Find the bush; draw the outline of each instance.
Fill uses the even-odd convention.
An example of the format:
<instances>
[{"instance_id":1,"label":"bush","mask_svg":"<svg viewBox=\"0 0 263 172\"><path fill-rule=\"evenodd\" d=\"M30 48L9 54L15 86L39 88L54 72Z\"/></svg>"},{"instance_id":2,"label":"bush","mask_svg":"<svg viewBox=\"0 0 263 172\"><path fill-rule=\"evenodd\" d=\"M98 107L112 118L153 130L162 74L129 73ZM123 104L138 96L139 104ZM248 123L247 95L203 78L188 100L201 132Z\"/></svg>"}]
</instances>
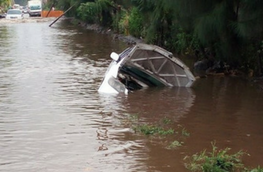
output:
<instances>
[{"instance_id":1,"label":"bush","mask_svg":"<svg viewBox=\"0 0 263 172\"><path fill-rule=\"evenodd\" d=\"M120 19L118 23L118 30L120 33L124 33L126 35L130 34L129 33L128 29L129 25L128 27L129 23L129 13L126 11L122 11L120 15L121 15Z\"/></svg>"},{"instance_id":2,"label":"bush","mask_svg":"<svg viewBox=\"0 0 263 172\"><path fill-rule=\"evenodd\" d=\"M134 36L139 38L140 37L142 36L143 24L142 14L140 13L138 9L134 7L135 8L132 8L130 15L128 19L128 27L130 34Z\"/></svg>"},{"instance_id":3,"label":"bush","mask_svg":"<svg viewBox=\"0 0 263 172\"><path fill-rule=\"evenodd\" d=\"M112 24L112 20L111 11L113 10L112 6L113 6L112 2L108 0L96 0L93 2L82 3L78 8L77 11L77 16L82 20L91 24L96 23L100 24L104 26L108 26Z\"/></svg>"},{"instance_id":4,"label":"bush","mask_svg":"<svg viewBox=\"0 0 263 172\"><path fill-rule=\"evenodd\" d=\"M95 23L98 19L98 13L99 13L96 3L92 2L86 2L88 3L83 3L78 7L77 12L77 16L82 20L91 24Z\"/></svg>"},{"instance_id":5,"label":"bush","mask_svg":"<svg viewBox=\"0 0 263 172\"><path fill-rule=\"evenodd\" d=\"M206 152L206 150L203 151L198 154L195 154L191 157L185 157L185 159L190 159L190 162L185 164L186 168L190 170L190 171L211 172L228 172L239 171L243 171L246 169L245 168L241 161L241 157L245 154L242 150L234 154L228 154L230 148L226 148L221 150L218 150L214 143L212 143L212 152Z\"/></svg>"}]
</instances>

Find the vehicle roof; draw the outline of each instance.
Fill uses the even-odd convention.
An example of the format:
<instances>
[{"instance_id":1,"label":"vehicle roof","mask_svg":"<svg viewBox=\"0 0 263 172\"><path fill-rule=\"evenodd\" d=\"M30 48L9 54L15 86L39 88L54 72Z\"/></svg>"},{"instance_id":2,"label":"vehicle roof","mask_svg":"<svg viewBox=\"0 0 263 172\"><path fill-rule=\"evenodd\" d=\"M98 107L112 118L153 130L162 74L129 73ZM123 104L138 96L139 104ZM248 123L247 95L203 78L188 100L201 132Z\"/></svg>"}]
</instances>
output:
<instances>
[{"instance_id":1,"label":"vehicle roof","mask_svg":"<svg viewBox=\"0 0 263 172\"><path fill-rule=\"evenodd\" d=\"M142 78L152 78L168 86L184 86L189 87L195 81L195 77L192 74L189 69L180 59L176 57L170 52L158 46L154 45L146 44L142 43L138 43L128 52L128 56L121 62L125 72L129 72L128 70L132 71L136 76L140 76ZM146 77L145 72L147 75Z\"/></svg>"},{"instance_id":2,"label":"vehicle roof","mask_svg":"<svg viewBox=\"0 0 263 172\"><path fill-rule=\"evenodd\" d=\"M9 15L20 14L18 15L22 14L22 11L20 9L10 9L7 11L7 15Z\"/></svg>"}]
</instances>

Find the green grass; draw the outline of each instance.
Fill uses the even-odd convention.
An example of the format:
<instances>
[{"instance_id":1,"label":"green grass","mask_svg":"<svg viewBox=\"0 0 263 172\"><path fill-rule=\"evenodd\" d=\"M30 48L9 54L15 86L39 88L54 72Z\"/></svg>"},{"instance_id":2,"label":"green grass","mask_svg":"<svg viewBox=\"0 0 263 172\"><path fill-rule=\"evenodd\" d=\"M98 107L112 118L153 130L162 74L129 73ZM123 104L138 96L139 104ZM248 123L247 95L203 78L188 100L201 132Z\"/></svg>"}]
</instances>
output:
<instances>
[{"instance_id":1,"label":"green grass","mask_svg":"<svg viewBox=\"0 0 263 172\"><path fill-rule=\"evenodd\" d=\"M208 152L205 150L199 153L195 154L190 157L185 157L185 160L190 160L189 162L185 164L186 168L194 172L227 172L242 171L246 170L243 163L242 164L241 157L246 153L242 151L233 154L229 154L230 148L220 149L219 151L215 145L215 142L212 142L212 152Z\"/></svg>"},{"instance_id":2,"label":"green grass","mask_svg":"<svg viewBox=\"0 0 263 172\"><path fill-rule=\"evenodd\" d=\"M251 170L248 170L248 172L263 172L263 167L262 169L259 165L258 167Z\"/></svg>"},{"instance_id":3,"label":"green grass","mask_svg":"<svg viewBox=\"0 0 263 172\"><path fill-rule=\"evenodd\" d=\"M189 137L190 135L190 134L184 127L181 132L182 136L184 136Z\"/></svg>"},{"instance_id":4,"label":"green grass","mask_svg":"<svg viewBox=\"0 0 263 172\"><path fill-rule=\"evenodd\" d=\"M172 123L172 120L166 117L162 119L162 123L166 125L167 125Z\"/></svg>"},{"instance_id":5,"label":"green grass","mask_svg":"<svg viewBox=\"0 0 263 172\"><path fill-rule=\"evenodd\" d=\"M204 150L191 156L187 156L183 159L186 161L185 166L189 171L196 172L263 172L263 168L259 166L253 169L250 169L244 166L241 159L244 155L249 155L241 150L237 152L232 154L229 153L231 149L230 148L220 149L216 148L215 142L211 142L212 150L211 152ZM165 117L153 124L149 124L141 121L138 115L130 115L121 122L126 125L130 126L136 133L141 134L147 136L151 136L151 139L153 139L159 143L164 143L165 149L176 149L181 147L184 143L185 139L190 136L190 133L180 124L176 126L174 122L170 118Z\"/></svg>"},{"instance_id":6,"label":"green grass","mask_svg":"<svg viewBox=\"0 0 263 172\"><path fill-rule=\"evenodd\" d=\"M182 146L183 144L184 143L177 140L176 140L171 143L170 144L167 148L170 149L175 149Z\"/></svg>"},{"instance_id":7,"label":"green grass","mask_svg":"<svg viewBox=\"0 0 263 172\"><path fill-rule=\"evenodd\" d=\"M158 134L159 135L167 135L174 134L174 129L166 129L159 126L144 124L143 125L139 125L133 128L136 131L134 132L139 132L144 134L145 135L154 135Z\"/></svg>"},{"instance_id":8,"label":"green grass","mask_svg":"<svg viewBox=\"0 0 263 172\"><path fill-rule=\"evenodd\" d=\"M184 142L183 143L182 138L184 141L185 137L191 136L190 135L190 134L183 126L179 125L175 125L174 121L166 117L163 118L159 120L155 123L148 123L142 122L140 121L138 116L131 115L133 116L128 117L127 122L126 120L125 124L129 124L134 131L138 134L141 134L146 136L150 136L152 142L153 140L152 139L161 139L163 140L158 143L163 143L166 149L176 149L179 147L183 146Z\"/></svg>"}]
</instances>

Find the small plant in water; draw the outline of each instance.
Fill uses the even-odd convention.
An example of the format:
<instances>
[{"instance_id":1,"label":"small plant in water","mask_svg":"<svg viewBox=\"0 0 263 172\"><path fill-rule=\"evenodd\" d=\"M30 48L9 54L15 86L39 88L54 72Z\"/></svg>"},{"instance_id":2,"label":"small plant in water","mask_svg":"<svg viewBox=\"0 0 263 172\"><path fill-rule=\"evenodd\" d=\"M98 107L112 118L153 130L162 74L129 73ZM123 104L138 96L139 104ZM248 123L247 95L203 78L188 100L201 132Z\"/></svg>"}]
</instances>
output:
<instances>
[{"instance_id":1,"label":"small plant in water","mask_svg":"<svg viewBox=\"0 0 263 172\"><path fill-rule=\"evenodd\" d=\"M172 129L165 129L161 127L150 125L145 124L143 125L139 125L135 127L134 128L135 132L138 132L142 133L146 135L152 135L156 134L163 135L174 134L174 130Z\"/></svg>"},{"instance_id":2,"label":"small plant in water","mask_svg":"<svg viewBox=\"0 0 263 172\"><path fill-rule=\"evenodd\" d=\"M138 122L139 118L138 115L130 115L129 118L130 121L134 122Z\"/></svg>"},{"instance_id":3,"label":"small plant in water","mask_svg":"<svg viewBox=\"0 0 263 172\"><path fill-rule=\"evenodd\" d=\"M189 137L190 135L190 134L183 126L179 124L178 127L178 132L175 133L182 135L181 136ZM181 127L181 131L179 130Z\"/></svg>"},{"instance_id":4,"label":"small plant in water","mask_svg":"<svg viewBox=\"0 0 263 172\"><path fill-rule=\"evenodd\" d=\"M248 172L263 172L263 167L262 169L259 165L257 168L253 169L250 171Z\"/></svg>"},{"instance_id":5,"label":"small plant in water","mask_svg":"<svg viewBox=\"0 0 263 172\"><path fill-rule=\"evenodd\" d=\"M166 117L163 119L162 118L162 123L168 125L166 124L171 124L172 123L171 119L170 119Z\"/></svg>"},{"instance_id":6,"label":"small plant in water","mask_svg":"<svg viewBox=\"0 0 263 172\"><path fill-rule=\"evenodd\" d=\"M159 120L157 123L153 124L144 123L140 122L138 116L132 115L126 120L127 121L123 120L125 125L129 125L134 131L136 133L142 134L147 136L151 136L151 141L157 141L157 142L165 144L165 148L172 149L177 148L183 145L183 142L179 140L183 138L180 136L189 136L190 134L181 125L177 125L177 129L173 129L176 128L173 121L169 118L165 117ZM168 141L168 137L170 141L169 137L173 137L174 141L172 142ZM158 139L160 140L155 140Z\"/></svg>"},{"instance_id":7,"label":"small plant in water","mask_svg":"<svg viewBox=\"0 0 263 172\"><path fill-rule=\"evenodd\" d=\"M186 168L190 170L190 171L211 172L228 172L239 171L243 171L246 169L245 168L241 161L241 157L245 154L242 150L234 154L228 154L230 148L226 148L221 150L218 150L216 146L214 141L212 144L212 152L206 152L206 150L203 151L198 154L191 155L193 156L191 157L185 157L185 160L190 158L190 162L185 164Z\"/></svg>"},{"instance_id":8,"label":"small plant in water","mask_svg":"<svg viewBox=\"0 0 263 172\"><path fill-rule=\"evenodd\" d=\"M136 123L138 123L139 119L138 115L129 115L128 118L123 119L122 122L124 125L129 125L130 126Z\"/></svg>"},{"instance_id":9,"label":"small plant in water","mask_svg":"<svg viewBox=\"0 0 263 172\"><path fill-rule=\"evenodd\" d=\"M184 128L183 128L181 133L183 137L184 136L189 137L190 135L190 133Z\"/></svg>"},{"instance_id":10,"label":"small plant in water","mask_svg":"<svg viewBox=\"0 0 263 172\"><path fill-rule=\"evenodd\" d=\"M178 147L181 147L183 144L184 143L176 140L174 141L166 148L170 149L174 149Z\"/></svg>"}]
</instances>

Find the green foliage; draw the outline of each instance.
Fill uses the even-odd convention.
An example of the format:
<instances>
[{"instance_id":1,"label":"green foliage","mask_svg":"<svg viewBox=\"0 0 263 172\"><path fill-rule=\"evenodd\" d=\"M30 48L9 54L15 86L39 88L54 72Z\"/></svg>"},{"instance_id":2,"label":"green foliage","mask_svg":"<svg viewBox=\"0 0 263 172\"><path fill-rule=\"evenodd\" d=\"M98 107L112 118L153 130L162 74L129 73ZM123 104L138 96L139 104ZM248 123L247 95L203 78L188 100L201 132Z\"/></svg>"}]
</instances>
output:
<instances>
[{"instance_id":1,"label":"green foliage","mask_svg":"<svg viewBox=\"0 0 263 172\"><path fill-rule=\"evenodd\" d=\"M181 132L182 136L184 136L189 137L190 135L190 134L184 127Z\"/></svg>"},{"instance_id":2,"label":"green foliage","mask_svg":"<svg viewBox=\"0 0 263 172\"><path fill-rule=\"evenodd\" d=\"M242 164L241 159L241 158L245 153L242 151L233 154L229 154L230 148L226 148L221 150L218 150L214 143L212 143L212 152L208 152L205 150L199 153L192 155L192 157L185 157L185 160L190 158L190 162L185 164L187 169L191 171L210 172L229 172L234 171L245 170L244 164Z\"/></svg>"},{"instance_id":3,"label":"green foliage","mask_svg":"<svg viewBox=\"0 0 263 172\"><path fill-rule=\"evenodd\" d=\"M112 19L111 13L113 6L112 2L109 0L95 0L94 2L90 2L82 3L80 5L77 9L77 15L80 19L89 23L97 23L105 26L107 25L111 25Z\"/></svg>"},{"instance_id":4,"label":"green foliage","mask_svg":"<svg viewBox=\"0 0 263 172\"><path fill-rule=\"evenodd\" d=\"M142 124L144 125L139 125L135 127L134 128L135 132L139 132L144 134L145 135L156 135L154 134L163 135L167 135L174 134L174 130L172 129L165 129L161 127L152 125Z\"/></svg>"},{"instance_id":5,"label":"green foliage","mask_svg":"<svg viewBox=\"0 0 263 172\"><path fill-rule=\"evenodd\" d=\"M99 10L96 3L94 2L88 2L86 3L82 3L77 10L78 15L82 20L87 22L90 23L94 23L99 20L98 18Z\"/></svg>"},{"instance_id":6,"label":"green foliage","mask_svg":"<svg viewBox=\"0 0 263 172\"><path fill-rule=\"evenodd\" d=\"M142 36L143 24L142 14L140 13L138 9L134 7L134 9L133 7L130 13L130 15L128 19L128 26L130 34L136 37L138 37Z\"/></svg>"},{"instance_id":7,"label":"green foliage","mask_svg":"<svg viewBox=\"0 0 263 172\"><path fill-rule=\"evenodd\" d=\"M120 32L118 33L123 33L127 35L132 35L136 37L140 37L143 36L144 32L143 31L143 24L142 15L137 8L136 9L135 7L130 10L132 11L122 10L120 14L118 12L115 16L114 24L113 25L118 27L114 27ZM118 24L115 23L118 22Z\"/></svg>"},{"instance_id":8,"label":"green foliage","mask_svg":"<svg viewBox=\"0 0 263 172\"><path fill-rule=\"evenodd\" d=\"M176 39L174 47L175 47L177 53L181 53L185 51L186 51L187 47L188 49L189 43L190 35L182 31L183 32L178 32L176 35Z\"/></svg>"},{"instance_id":9,"label":"green foliage","mask_svg":"<svg viewBox=\"0 0 263 172\"><path fill-rule=\"evenodd\" d=\"M227 62L229 64L239 66L246 66L249 58L253 58L253 56L245 56L243 52L249 44L253 44L262 40L263 36L263 22L259 20L263 17L263 13L262 9L263 5L261 1L254 0L228 1L229 0L217 1L213 0L211 1L173 0L162 1L160 0L153 1L145 0L132 0L133 4L139 8L144 15L144 26L146 28L146 40L150 43L158 44L178 53L188 54L200 49L200 47L210 49L213 57L219 60ZM248 54L255 54L255 50L249 49L252 51L245 53ZM255 65L254 60L248 64ZM256 42L250 42L251 39ZM244 44L247 40L249 43Z\"/></svg>"},{"instance_id":10,"label":"green foliage","mask_svg":"<svg viewBox=\"0 0 263 172\"><path fill-rule=\"evenodd\" d=\"M193 55L195 51L196 50L200 49L200 43L197 38L197 37L192 34L194 33L189 33L181 27L175 25L171 26L171 32L175 34L169 35L171 36L167 38L166 41L165 47L171 51L175 52L178 54L188 54Z\"/></svg>"},{"instance_id":11,"label":"green foliage","mask_svg":"<svg viewBox=\"0 0 263 172\"><path fill-rule=\"evenodd\" d=\"M170 144L167 148L170 149L174 149L182 146L183 144L184 143L176 140L171 143Z\"/></svg>"},{"instance_id":12,"label":"green foliage","mask_svg":"<svg viewBox=\"0 0 263 172\"><path fill-rule=\"evenodd\" d=\"M134 132L140 135L144 135L149 137L152 141L156 141L159 143L164 144L165 148L168 149L175 149L184 145L183 139L190 135L181 125L177 125L177 127L174 126L174 122L170 119L166 117L165 117L161 119L156 123L152 124L148 124L139 120L139 116L137 115L129 115L128 117L123 120L122 119L122 124L129 126L134 130ZM172 142L170 141L173 140Z\"/></svg>"},{"instance_id":13,"label":"green foliage","mask_svg":"<svg viewBox=\"0 0 263 172\"><path fill-rule=\"evenodd\" d=\"M123 14L125 14L125 11L120 9L118 10L116 10L116 14L113 16L112 21L112 26L113 30L117 32L118 33L123 33L123 30L120 29L120 21L122 17Z\"/></svg>"},{"instance_id":14,"label":"green foliage","mask_svg":"<svg viewBox=\"0 0 263 172\"><path fill-rule=\"evenodd\" d=\"M118 26L118 29L120 33L125 33L127 36L129 33L128 29L129 27L129 22L128 24L129 20L129 13L126 11L122 11L120 15L121 15L120 18L119 22L117 26Z\"/></svg>"},{"instance_id":15,"label":"green foliage","mask_svg":"<svg viewBox=\"0 0 263 172\"><path fill-rule=\"evenodd\" d=\"M221 0L222 1L214 0L203 0L199 1L185 0L131 0L127 1L117 0L112 1L110 0L58 0L57 7L65 10L75 3L82 5L77 5L67 13L67 15L76 16L88 23L95 23L113 27L119 33L131 34L136 37L143 37L147 43L156 44L179 54L192 54L196 50L204 53L201 55L205 56L204 49L209 49L212 58L225 62L233 67L240 67L249 69L259 69L257 55L258 46L263 39L263 1L255 0L241 0L237 1ZM1 3L8 0L0 0Z\"/></svg>"},{"instance_id":16,"label":"green foliage","mask_svg":"<svg viewBox=\"0 0 263 172\"><path fill-rule=\"evenodd\" d=\"M162 123L165 125L171 124L172 122L172 120L166 117L162 119Z\"/></svg>"},{"instance_id":17,"label":"green foliage","mask_svg":"<svg viewBox=\"0 0 263 172\"><path fill-rule=\"evenodd\" d=\"M0 0L0 5L2 6L3 5L7 5L11 4L11 0Z\"/></svg>"},{"instance_id":18,"label":"green foliage","mask_svg":"<svg viewBox=\"0 0 263 172\"><path fill-rule=\"evenodd\" d=\"M12 2L11 0L0 0L0 14L3 13L5 13L10 6L11 6Z\"/></svg>"},{"instance_id":19,"label":"green foliage","mask_svg":"<svg viewBox=\"0 0 263 172\"><path fill-rule=\"evenodd\" d=\"M258 167L249 171L250 172L263 172L263 167L262 169L259 165Z\"/></svg>"}]
</instances>

